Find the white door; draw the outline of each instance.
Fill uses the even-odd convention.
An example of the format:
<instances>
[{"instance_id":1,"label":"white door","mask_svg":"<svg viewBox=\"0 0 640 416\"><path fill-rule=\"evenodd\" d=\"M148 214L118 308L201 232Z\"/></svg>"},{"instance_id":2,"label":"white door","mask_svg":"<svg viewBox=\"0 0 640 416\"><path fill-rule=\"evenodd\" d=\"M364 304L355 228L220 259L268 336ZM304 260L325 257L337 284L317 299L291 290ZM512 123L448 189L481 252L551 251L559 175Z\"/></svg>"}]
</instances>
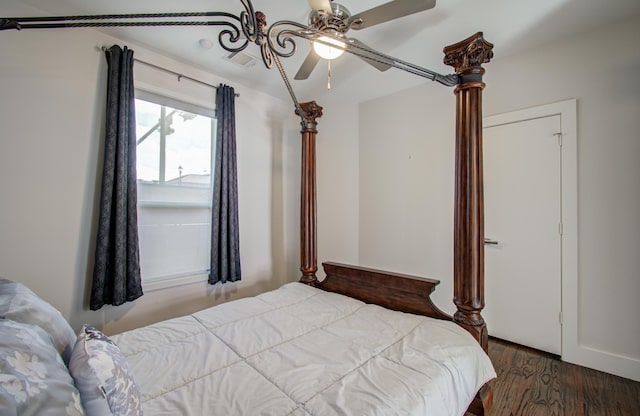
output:
<instances>
[{"instance_id":1,"label":"white door","mask_svg":"<svg viewBox=\"0 0 640 416\"><path fill-rule=\"evenodd\" d=\"M561 187L560 115L542 117L484 128L485 253L485 317L490 335L559 355L561 350Z\"/></svg>"}]
</instances>

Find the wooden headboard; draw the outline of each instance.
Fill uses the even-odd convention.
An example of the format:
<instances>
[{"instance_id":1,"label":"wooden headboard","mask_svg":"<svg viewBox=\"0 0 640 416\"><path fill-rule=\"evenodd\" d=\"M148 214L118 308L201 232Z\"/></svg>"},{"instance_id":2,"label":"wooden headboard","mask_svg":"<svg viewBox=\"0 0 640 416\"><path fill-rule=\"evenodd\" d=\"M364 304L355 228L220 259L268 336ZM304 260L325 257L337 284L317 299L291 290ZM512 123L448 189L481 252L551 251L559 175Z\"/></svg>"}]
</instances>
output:
<instances>
[{"instance_id":1,"label":"wooden headboard","mask_svg":"<svg viewBox=\"0 0 640 416\"><path fill-rule=\"evenodd\" d=\"M331 262L326 262L322 264L326 275L325 279L315 285L324 290L342 294L365 302L379 305L389 309L432 317L440 319L452 320L451 316L438 309L430 299L430 295L440 282L437 280L402 274Z\"/></svg>"}]
</instances>

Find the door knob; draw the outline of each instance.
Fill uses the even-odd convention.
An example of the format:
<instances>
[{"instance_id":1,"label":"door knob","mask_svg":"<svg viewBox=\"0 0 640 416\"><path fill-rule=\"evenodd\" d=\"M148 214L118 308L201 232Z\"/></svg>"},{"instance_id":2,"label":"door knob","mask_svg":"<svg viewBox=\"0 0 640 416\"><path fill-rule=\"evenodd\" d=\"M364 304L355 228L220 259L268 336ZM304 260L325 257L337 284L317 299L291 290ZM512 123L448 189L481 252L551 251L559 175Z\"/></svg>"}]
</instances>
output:
<instances>
[{"instance_id":1,"label":"door knob","mask_svg":"<svg viewBox=\"0 0 640 416\"><path fill-rule=\"evenodd\" d=\"M489 238L485 238L484 240L484 244L489 245L497 245L500 243L497 241L493 240Z\"/></svg>"}]
</instances>

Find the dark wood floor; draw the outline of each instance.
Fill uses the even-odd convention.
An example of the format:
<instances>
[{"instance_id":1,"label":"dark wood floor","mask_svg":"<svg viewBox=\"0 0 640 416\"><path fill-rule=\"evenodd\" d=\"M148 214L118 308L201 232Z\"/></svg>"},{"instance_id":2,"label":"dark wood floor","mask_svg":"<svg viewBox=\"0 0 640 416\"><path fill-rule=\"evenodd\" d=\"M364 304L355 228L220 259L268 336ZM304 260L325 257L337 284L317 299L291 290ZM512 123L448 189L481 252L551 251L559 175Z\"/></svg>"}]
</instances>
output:
<instances>
[{"instance_id":1,"label":"dark wood floor","mask_svg":"<svg viewBox=\"0 0 640 416\"><path fill-rule=\"evenodd\" d=\"M489 354L499 377L489 383L493 389L493 405L487 416L640 416L640 383L594 370L560 361L556 356L497 339L491 338L489 342Z\"/></svg>"}]
</instances>

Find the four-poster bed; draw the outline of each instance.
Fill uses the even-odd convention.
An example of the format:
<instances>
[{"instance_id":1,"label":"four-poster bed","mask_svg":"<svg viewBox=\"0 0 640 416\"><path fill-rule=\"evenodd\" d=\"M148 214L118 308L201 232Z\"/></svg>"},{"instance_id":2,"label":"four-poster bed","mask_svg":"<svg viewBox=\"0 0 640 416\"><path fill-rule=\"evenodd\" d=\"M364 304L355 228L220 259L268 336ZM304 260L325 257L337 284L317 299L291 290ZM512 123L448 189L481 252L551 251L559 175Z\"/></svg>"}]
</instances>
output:
<instances>
[{"instance_id":1,"label":"four-poster bed","mask_svg":"<svg viewBox=\"0 0 640 416\"><path fill-rule=\"evenodd\" d=\"M462 340L470 334L486 353L487 347L487 327L480 313L484 306L482 158L482 65L492 57L492 46L479 33L444 49L445 63L454 67L456 75L443 77L438 74L431 78L446 85L455 85L456 105L455 209L454 218L454 291L455 315L449 316L436 307L429 298L439 281L329 262L322 263L327 276L320 282L317 277L316 174L315 150L318 118L322 116L322 108L314 102L298 103L282 67L269 34L275 25L266 32L264 15L251 9L239 19L245 25L248 16L255 16L254 24L243 30L248 39L260 45L265 62L275 62L292 96L302 127L302 158L300 238L301 285L295 283L257 297L259 301L241 300L221 305L189 316L155 324L113 337L129 361L142 391L142 399L154 413L163 414L167 405L176 404L178 409L195 412L210 408L205 401L212 393L207 386L219 391L223 378L214 378L203 384L190 384L193 380L225 375L236 383L249 383L257 376L245 366L253 366L261 376L273 384L256 385L251 393L256 395L261 388L275 390L275 397L284 392L287 398L255 397L268 404L271 399L277 404L266 414L315 415L323 409L349 413L351 403L339 402L361 396L335 395L333 389L348 389L350 382L358 386L362 379L351 379L354 373L370 371L369 364L381 357L393 362L407 360L406 350L391 358L384 355L399 345L422 351L434 348L417 346L426 339L412 340L418 328L429 326L435 335L441 331L452 334L454 344L471 360L462 366L472 366L477 375L461 377L463 384L451 390L467 390L467 396L450 406L481 415L491 403L491 391L485 386L483 392L477 392L483 384L495 375L486 355L481 355ZM306 365L298 355L286 356L287 347L302 349L311 345L305 336L319 331L333 336L344 320L365 312L369 313L356 323L370 323L386 343L371 353L360 352L359 339L351 333L335 340L336 346L325 340L315 346L329 351L316 351L311 355L323 359ZM197 368L175 374L175 356L193 360L199 356L208 362L218 353L216 346L220 346L222 364L209 365L209 374L200 374ZM317 365L324 368L318 375L321 390L306 390L287 380L300 368L313 370ZM293 312L301 322L273 327L273 333L262 333L258 324L270 326L272 321L262 319L283 311ZM340 350L341 342L358 345L356 357L350 363L347 370L332 371L343 364L333 361L333 355L354 354L352 350ZM387 309L414 315L394 315L390 320L408 329L376 328L375 317L387 316ZM311 321L316 303L336 302L329 312L318 308L320 321ZM278 46L284 47L291 39L280 37L293 33L286 30L277 35ZM416 314L454 324L443 327L431 320L412 318ZM273 361L289 371L282 376L269 367ZM242 408L231 403L221 407L232 413ZM203 336L204 344L192 345L186 340ZM165 380L180 380L178 384L164 384L157 382L159 377ZM239 376L225 374L230 368L238 368ZM431 393L419 390L420 397L432 399ZM243 401L232 391L228 396L233 401ZM283 345L284 351L272 352L271 347ZM425 374L435 370L420 367L417 371ZM377 377L373 372L363 379L368 382ZM375 52L375 60L391 58ZM284 335L278 332L283 328L295 332ZM258 332L266 339L251 340ZM301 305L297 297L309 301L309 305ZM373 52L356 48L355 54ZM323 370L332 379L325 383ZM392 401L395 387L388 387ZM188 401L201 401L192 408ZM441 367L451 370L450 364L442 363ZM467 332L455 332L458 325ZM245 340L238 340L238 334L244 334ZM400 320L400 316L407 317L407 324ZM446 351L446 344L435 349ZM325 402L332 397L339 403ZM238 327L230 327L231 322L237 322ZM190 396L185 390L196 390ZM296 35L308 38L308 33ZM407 64L396 60L390 63ZM362 336L370 340L371 334Z\"/></svg>"},{"instance_id":2,"label":"four-poster bed","mask_svg":"<svg viewBox=\"0 0 640 416\"><path fill-rule=\"evenodd\" d=\"M303 104L304 116L302 135L301 237L300 248L302 274L300 282L392 309L453 321L468 331L486 352L488 348L488 335L486 323L481 315L484 304L484 217L482 151L482 114L483 64L491 59L493 45L485 41L480 32L464 40L444 48L444 63L454 67L459 78L459 82L454 91L456 98L456 118L454 232L454 301L457 310L452 317L439 310L429 298L439 281L416 278L409 276L328 262L323 264L326 276L320 283L317 278L315 162L316 121L322 114L322 108L313 102ZM491 406L492 394L490 388L486 387L481 396L477 396L468 410L475 414L484 414L484 408Z\"/></svg>"}]
</instances>

